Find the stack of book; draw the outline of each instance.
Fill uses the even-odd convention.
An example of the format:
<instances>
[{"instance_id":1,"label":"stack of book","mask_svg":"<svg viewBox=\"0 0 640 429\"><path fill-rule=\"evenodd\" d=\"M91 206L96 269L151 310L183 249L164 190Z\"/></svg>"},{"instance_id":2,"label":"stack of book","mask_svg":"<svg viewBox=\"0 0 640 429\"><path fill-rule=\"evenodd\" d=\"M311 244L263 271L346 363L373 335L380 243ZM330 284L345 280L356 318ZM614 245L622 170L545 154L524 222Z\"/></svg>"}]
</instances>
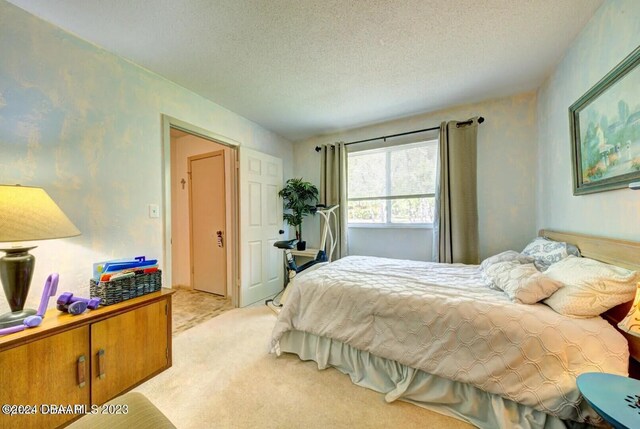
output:
<instances>
[{"instance_id":1,"label":"stack of book","mask_svg":"<svg viewBox=\"0 0 640 429\"><path fill-rule=\"evenodd\" d=\"M109 305L159 290L161 286L161 272L158 266L157 259L147 260L145 255L130 259L122 259L100 262L93 264L93 276L90 283L91 297L101 297L104 305Z\"/></svg>"}]
</instances>

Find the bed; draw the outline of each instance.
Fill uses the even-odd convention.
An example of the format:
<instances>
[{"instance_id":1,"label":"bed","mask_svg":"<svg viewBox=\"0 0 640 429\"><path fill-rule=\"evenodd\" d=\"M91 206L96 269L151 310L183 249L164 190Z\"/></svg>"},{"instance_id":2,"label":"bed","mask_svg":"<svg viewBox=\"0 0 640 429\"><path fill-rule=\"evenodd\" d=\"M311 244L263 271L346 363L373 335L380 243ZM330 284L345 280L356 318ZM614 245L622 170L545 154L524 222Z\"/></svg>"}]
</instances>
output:
<instances>
[{"instance_id":1,"label":"bed","mask_svg":"<svg viewBox=\"0 0 640 429\"><path fill-rule=\"evenodd\" d=\"M469 422L479 427L559 428L601 424L601 419L580 396L575 384L576 377L583 372L605 372L627 376L629 369L629 341L604 318L619 319L626 313L624 305L601 317L578 319L562 316L543 304L521 305L512 303L503 292L486 287L478 266L455 264L450 265L378 258L352 256L330 263L295 279L276 323L271 340L271 351L275 353L294 353L304 360L314 360L320 369L332 366L349 375L354 383L384 393L386 401L401 399ZM541 230L540 235L574 244L588 257L631 269L639 269L640 244Z\"/></svg>"}]
</instances>

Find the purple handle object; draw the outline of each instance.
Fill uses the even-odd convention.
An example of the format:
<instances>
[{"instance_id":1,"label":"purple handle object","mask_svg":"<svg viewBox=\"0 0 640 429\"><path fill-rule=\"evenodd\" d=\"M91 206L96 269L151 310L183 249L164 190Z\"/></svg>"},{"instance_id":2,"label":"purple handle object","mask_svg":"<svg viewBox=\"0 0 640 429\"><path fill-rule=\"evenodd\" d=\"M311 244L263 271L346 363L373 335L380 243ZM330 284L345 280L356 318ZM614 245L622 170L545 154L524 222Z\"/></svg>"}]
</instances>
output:
<instances>
[{"instance_id":1,"label":"purple handle object","mask_svg":"<svg viewBox=\"0 0 640 429\"><path fill-rule=\"evenodd\" d=\"M33 316L29 316L23 320L23 324L11 327L0 329L0 336L18 332L25 330L27 328L31 328L39 326L42 322L43 318L38 315Z\"/></svg>"},{"instance_id":2,"label":"purple handle object","mask_svg":"<svg viewBox=\"0 0 640 429\"><path fill-rule=\"evenodd\" d=\"M85 309L88 308L92 310L97 309L100 303L101 298L92 298L88 299L86 298L74 297L72 293L68 292L65 292L58 297L57 302L58 305L67 306L77 302L83 302L86 304ZM79 308L79 306L76 307Z\"/></svg>"},{"instance_id":3,"label":"purple handle object","mask_svg":"<svg viewBox=\"0 0 640 429\"><path fill-rule=\"evenodd\" d=\"M0 335L6 335L22 331L26 329L26 325L22 324L23 325L19 325L11 327L0 329Z\"/></svg>"},{"instance_id":4,"label":"purple handle object","mask_svg":"<svg viewBox=\"0 0 640 429\"><path fill-rule=\"evenodd\" d=\"M46 311L50 297L55 297L57 290L59 275L56 273L54 273L49 275L45 283L40 305L37 312L37 316L43 317Z\"/></svg>"},{"instance_id":5,"label":"purple handle object","mask_svg":"<svg viewBox=\"0 0 640 429\"><path fill-rule=\"evenodd\" d=\"M35 327L40 325L43 319L43 317L36 315L34 316L28 316L28 317L24 319L23 324L28 328L30 328Z\"/></svg>"},{"instance_id":6,"label":"purple handle object","mask_svg":"<svg viewBox=\"0 0 640 429\"><path fill-rule=\"evenodd\" d=\"M6 335L22 331L28 328L36 327L40 325L44 317L50 297L52 297L56 294L59 277L58 273L54 273L49 275L45 283L40 305L35 316L29 316L24 319L22 325L21 325L0 329L0 335Z\"/></svg>"}]
</instances>

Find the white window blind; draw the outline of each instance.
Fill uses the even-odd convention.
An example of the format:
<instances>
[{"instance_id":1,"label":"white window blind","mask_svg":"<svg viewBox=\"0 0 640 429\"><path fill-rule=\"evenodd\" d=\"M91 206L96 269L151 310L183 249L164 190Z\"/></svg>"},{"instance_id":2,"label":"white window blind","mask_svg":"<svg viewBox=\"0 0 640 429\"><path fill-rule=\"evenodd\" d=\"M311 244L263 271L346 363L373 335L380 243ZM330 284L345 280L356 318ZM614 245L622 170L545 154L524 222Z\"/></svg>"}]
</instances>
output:
<instances>
[{"instance_id":1,"label":"white window blind","mask_svg":"<svg viewBox=\"0 0 640 429\"><path fill-rule=\"evenodd\" d=\"M353 226L363 226L408 225L406 224L430 226L433 222L436 164L438 152L437 140L348 153L348 225Z\"/></svg>"}]
</instances>

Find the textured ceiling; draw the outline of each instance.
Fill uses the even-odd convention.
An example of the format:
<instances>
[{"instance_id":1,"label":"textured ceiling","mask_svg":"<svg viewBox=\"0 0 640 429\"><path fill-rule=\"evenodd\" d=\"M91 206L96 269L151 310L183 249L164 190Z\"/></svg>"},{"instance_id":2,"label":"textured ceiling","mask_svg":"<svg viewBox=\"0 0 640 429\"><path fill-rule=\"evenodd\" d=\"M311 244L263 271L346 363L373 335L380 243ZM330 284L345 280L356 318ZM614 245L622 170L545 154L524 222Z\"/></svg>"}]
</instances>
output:
<instances>
[{"instance_id":1,"label":"textured ceiling","mask_svg":"<svg viewBox=\"0 0 640 429\"><path fill-rule=\"evenodd\" d=\"M488 98L502 96L536 88L560 59L574 38L594 13L603 0L328 0L324 1L296 0L10 0L16 5L107 50L126 58L183 86L294 141L311 136Z\"/></svg>"}]
</instances>

